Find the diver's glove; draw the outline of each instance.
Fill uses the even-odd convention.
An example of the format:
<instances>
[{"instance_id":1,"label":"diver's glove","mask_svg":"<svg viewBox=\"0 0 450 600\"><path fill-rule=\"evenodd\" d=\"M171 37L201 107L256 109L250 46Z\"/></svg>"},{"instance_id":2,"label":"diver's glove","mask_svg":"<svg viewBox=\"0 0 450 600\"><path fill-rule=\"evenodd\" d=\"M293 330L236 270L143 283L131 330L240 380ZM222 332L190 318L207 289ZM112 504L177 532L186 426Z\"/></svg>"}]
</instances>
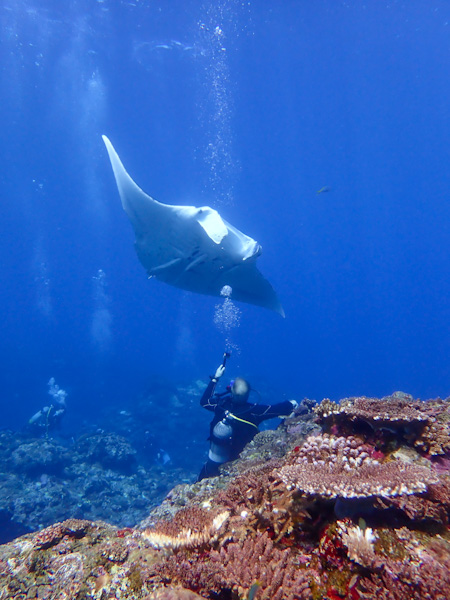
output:
<instances>
[{"instance_id":1,"label":"diver's glove","mask_svg":"<svg viewBox=\"0 0 450 600\"><path fill-rule=\"evenodd\" d=\"M216 370L216 371L212 379L212 381L217 382L224 373L225 371L225 367L222 363Z\"/></svg>"}]
</instances>

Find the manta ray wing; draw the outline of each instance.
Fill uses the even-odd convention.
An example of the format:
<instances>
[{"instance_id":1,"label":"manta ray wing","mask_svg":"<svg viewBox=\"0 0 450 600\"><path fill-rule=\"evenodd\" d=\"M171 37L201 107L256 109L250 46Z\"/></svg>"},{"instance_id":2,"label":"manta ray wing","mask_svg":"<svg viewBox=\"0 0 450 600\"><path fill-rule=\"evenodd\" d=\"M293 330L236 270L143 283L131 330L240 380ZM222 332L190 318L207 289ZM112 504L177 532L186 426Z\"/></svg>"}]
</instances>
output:
<instances>
[{"instance_id":1,"label":"manta ray wing","mask_svg":"<svg viewBox=\"0 0 450 600\"><path fill-rule=\"evenodd\" d=\"M206 295L219 296L223 286L228 285L232 288L232 299L264 307L275 311L284 316L284 311L273 288L256 267L256 259L261 253L261 247L257 242L222 219L218 212L209 207L180 206L163 204L147 195L130 177L107 136L102 136L107 148L123 207L131 222L136 236L135 246L139 259L149 275L176 287Z\"/></svg>"}]
</instances>

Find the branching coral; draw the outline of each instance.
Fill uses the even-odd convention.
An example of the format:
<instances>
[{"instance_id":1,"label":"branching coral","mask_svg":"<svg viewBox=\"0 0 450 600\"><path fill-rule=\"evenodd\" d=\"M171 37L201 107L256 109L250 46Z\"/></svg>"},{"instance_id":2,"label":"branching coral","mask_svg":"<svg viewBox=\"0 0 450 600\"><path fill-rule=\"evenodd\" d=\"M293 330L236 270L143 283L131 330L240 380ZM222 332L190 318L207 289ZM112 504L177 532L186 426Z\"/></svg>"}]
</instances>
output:
<instances>
[{"instance_id":1,"label":"branching coral","mask_svg":"<svg viewBox=\"0 0 450 600\"><path fill-rule=\"evenodd\" d=\"M288 549L282 550L276 548L268 535L264 533L259 535L254 539L248 539L241 543L233 543L222 549L210 558L221 562L224 566L225 583L242 596L247 594L254 581L260 582L261 592L258 596L260 600L288 600L299 599L306 600L312 597L309 583L312 576L308 571L299 569L295 559Z\"/></svg>"},{"instance_id":2,"label":"branching coral","mask_svg":"<svg viewBox=\"0 0 450 600\"><path fill-rule=\"evenodd\" d=\"M165 548L175 550L184 547L192 548L212 542L219 530L227 520L229 516L229 511L209 511L196 506L192 506L188 508L180 510L171 521L162 521L156 524L154 528L145 530L142 535L154 548Z\"/></svg>"},{"instance_id":3,"label":"branching coral","mask_svg":"<svg viewBox=\"0 0 450 600\"><path fill-rule=\"evenodd\" d=\"M428 484L437 482L438 478L432 470L422 466L408 464L398 461L380 463L369 456L370 448L359 439L354 437L337 437L325 434L314 437L309 437L299 452L295 463L281 468L278 474L281 481L290 490L296 489L304 493L329 498L357 498L373 496L391 497L406 494L412 494L425 491Z\"/></svg>"},{"instance_id":4,"label":"branching coral","mask_svg":"<svg viewBox=\"0 0 450 600\"><path fill-rule=\"evenodd\" d=\"M248 450L248 460L229 468L230 476L175 489L165 502L165 506L148 517L153 526L143 532L126 528L122 530L86 521L69 520L34 534L29 534L0 553L0 596L6 600L36 596L117 597L152 600L193 600L201 598L275 600L445 600L450 597L450 543L446 528L450 520L450 456L425 457L420 454L446 451L450 404L441 400L418 403L399 393L385 402L367 398L345 399L343 408L324 400L318 413L327 430L348 432L349 436L324 434L304 440L296 422L264 436ZM257 455L262 448L264 463Z\"/></svg>"},{"instance_id":5,"label":"branching coral","mask_svg":"<svg viewBox=\"0 0 450 600\"><path fill-rule=\"evenodd\" d=\"M370 577L365 577L360 581L358 590L361 599L366 600L447 600L450 596L450 559L448 555L445 559L439 561L428 555L418 562L412 563L408 561L399 562L387 561L379 568L377 573L373 573Z\"/></svg>"},{"instance_id":6,"label":"branching coral","mask_svg":"<svg viewBox=\"0 0 450 600\"><path fill-rule=\"evenodd\" d=\"M314 576L314 571L300 568L299 564L300 560L289 549L281 550L275 547L268 534L264 533L237 543L231 543L217 551L210 551L207 560L201 555L189 556L183 553L170 557L158 567L159 575L169 582L173 581L202 593L218 593L227 588L242 597L246 597L250 588L255 582L259 582L258 600L310 600L312 596L310 584Z\"/></svg>"},{"instance_id":7,"label":"branching coral","mask_svg":"<svg viewBox=\"0 0 450 600\"><path fill-rule=\"evenodd\" d=\"M348 557L353 561L364 567L369 567L374 564L376 557L373 544L378 538L371 528L367 527L363 529L358 526L348 526L343 522L337 522L337 529L344 545L347 549Z\"/></svg>"},{"instance_id":8,"label":"branching coral","mask_svg":"<svg viewBox=\"0 0 450 600\"><path fill-rule=\"evenodd\" d=\"M228 507L234 513L240 512L244 508L251 510L256 506L260 506L265 500L271 500L271 490L274 478L272 474L273 469L278 467L282 464L277 461L271 461L263 466L247 472L233 480L226 489L220 492L215 499L215 503Z\"/></svg>"},{"instance_id":9,"label":"branching coral","mask_svg":"<svg viewBox=\"0 0 450 600\"><path fill-rule=\"evenodd\" d=\"M418 437L414 440L414 444L418 449L431 455L440 455L450 453L450 438L449 427L447 423L442 423L434 419L433 421L426 424Z\"/></svg>"},{"instance_id":10,"label":"branching coral","mask_svg":"<svg viewBox=\"0 0 450 600\"><path fill-rule=\"evenodd\" d=\"M277 473L280 466L279 461L271 461L264 466L257 468L242 475L233 480L227 488L219 493L214 502L231 510L231 517L229 527L233 529L233 540L239 539L246 536L249 531L271 531L277 540L290 533L295 525L310 518L306 506L307 502L292 501L292 495L286 490L279 489L276 485Z\"/></svg>"},{"instance_id":11,"label":"branching coral","mask_svg":"<svg viewBox=\"0 0 450 600\"><path fill-rule=\"evenodd\" d=\"M450 437L448 433L448 428L444 428L437 423L431 423L426 425L420 436L415 440L414 445L421 450L431 455L445 454L450 451Z\"/></svg>"}]
</instances>

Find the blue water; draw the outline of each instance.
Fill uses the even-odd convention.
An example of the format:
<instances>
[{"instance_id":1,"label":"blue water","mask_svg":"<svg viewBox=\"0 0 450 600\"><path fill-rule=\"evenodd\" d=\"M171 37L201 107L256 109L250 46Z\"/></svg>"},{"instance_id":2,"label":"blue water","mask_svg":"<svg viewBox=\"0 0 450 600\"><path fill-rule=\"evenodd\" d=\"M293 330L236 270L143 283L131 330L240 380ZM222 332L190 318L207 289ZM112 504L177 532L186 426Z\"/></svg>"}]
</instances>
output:
<instances>
[{"instance_id":1,"label":"blue water","mask_svg":"<svg viewBox=\"0 0 450 600\"><path fill-rule=\"evenodd\" d=\"M450 394L450 159L450 5L447 1L303 0L280 2L105 0L5 0L0 7L1 186L0 271L2 330L0 339L2 426L21 427L31 413L48 401L47 383L51 376L67 391L72 421L97 418L99 410L128 407L156 375L177 383L206 377L215 369L227 344L234 348L226 376L245 375L255 385L274 388L274 402L288 397L337 398L359 394L381 396L399 389L422 398ZM220 299L195 295L147 278L134 252L132 227L123 211L101 135L108 134L136 183L161 202L213 206L231 223L263 244L259 267L274 286L284 306L286 318L254 306L236 304L241 320L225 330L214 323Z\"/></svg>"}]
</instances>

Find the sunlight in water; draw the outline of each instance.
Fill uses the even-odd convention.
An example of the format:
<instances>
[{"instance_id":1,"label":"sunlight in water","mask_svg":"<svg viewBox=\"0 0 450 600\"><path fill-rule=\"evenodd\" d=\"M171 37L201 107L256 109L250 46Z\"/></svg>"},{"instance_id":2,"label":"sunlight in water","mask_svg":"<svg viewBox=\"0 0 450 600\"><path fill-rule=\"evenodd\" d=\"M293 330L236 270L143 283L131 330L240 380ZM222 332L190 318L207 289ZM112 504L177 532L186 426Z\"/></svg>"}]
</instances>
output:
<instances>
[{"instance_id":1,"label":"sunlight in water","mask_svg":"<svg viewBox=\"0 0 450 600\"><path fill-rule=\"evenodd\" d=\"M227 34L232 31L234 20L234 15L232 7L229 2L216 2L211 4L206 3L203 8L203 18L198 24L199 45L202 47L205 60L205 65L203 73L203 84L204 92L199 104L201 123L205 137L204 159L209 169L208 181L204 192L214 198L217 203L229 205L233 203L234 195L234 185L239 166L237 159L233 156L233 143L232 120L234 113L234 104L229 69L227 51Z\"/></svg>"}]
</instances>

